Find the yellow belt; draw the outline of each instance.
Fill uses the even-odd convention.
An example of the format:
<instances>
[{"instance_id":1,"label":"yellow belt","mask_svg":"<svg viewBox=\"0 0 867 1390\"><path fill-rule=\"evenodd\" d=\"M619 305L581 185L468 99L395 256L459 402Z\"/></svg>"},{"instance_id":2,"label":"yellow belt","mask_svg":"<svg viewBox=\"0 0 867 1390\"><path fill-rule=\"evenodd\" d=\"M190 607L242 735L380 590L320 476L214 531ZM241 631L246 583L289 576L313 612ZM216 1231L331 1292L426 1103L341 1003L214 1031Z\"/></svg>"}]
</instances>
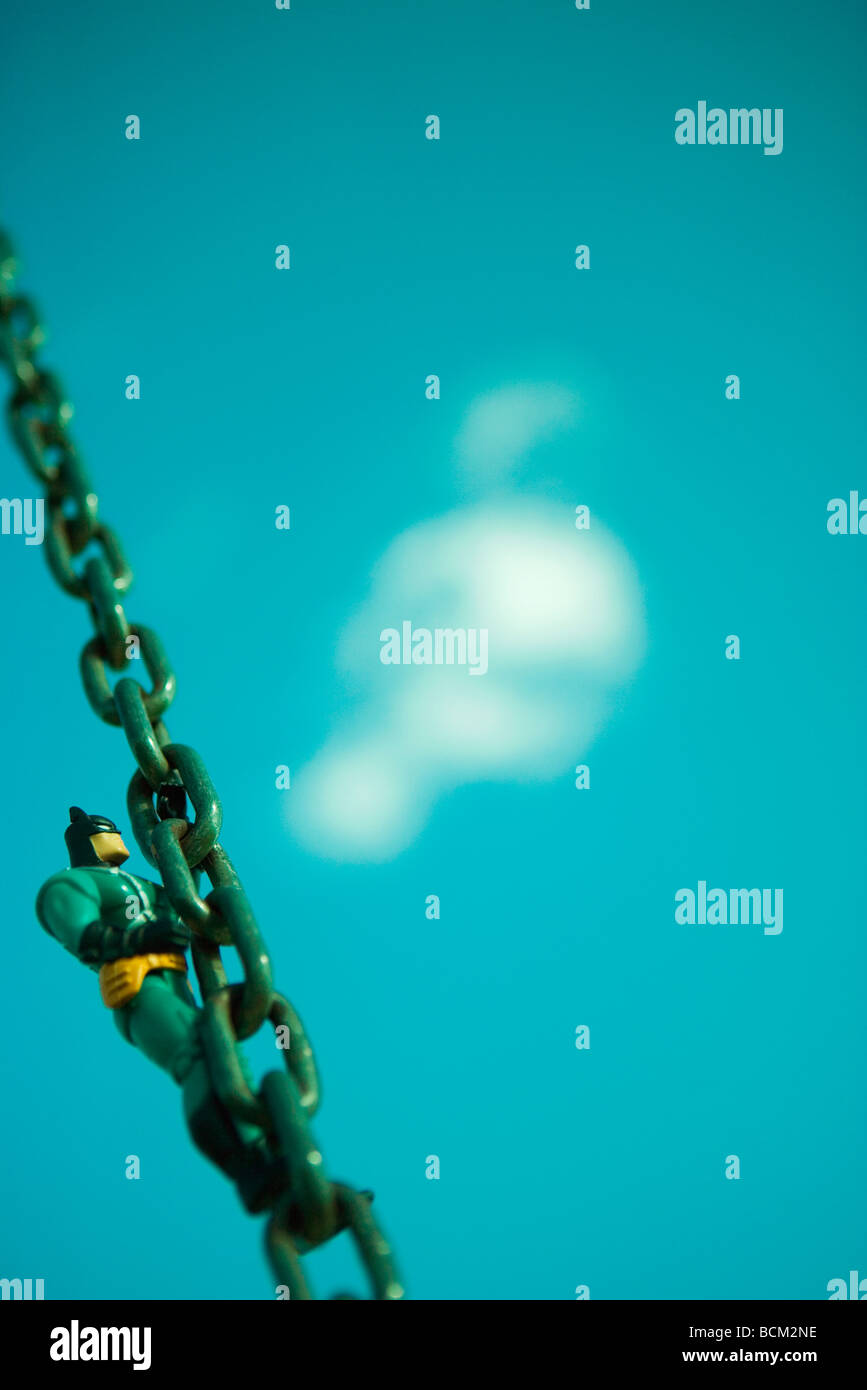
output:
<instances>
[{"instance_id":1,"label":"yellow belt","mask_svg":"<svg viewBox=\"0 0 867 1390\"><path fill-rule=\"evenodd\" d=\"M102 965L99 972L100 989L103 1002L109 1009L115 1009L123 1006L139 993L144 979L149 972L159 969L168 969L186 973L187 966L184 956L178 953L151 953L117 960Z\"/></svg>"}]
</instances>

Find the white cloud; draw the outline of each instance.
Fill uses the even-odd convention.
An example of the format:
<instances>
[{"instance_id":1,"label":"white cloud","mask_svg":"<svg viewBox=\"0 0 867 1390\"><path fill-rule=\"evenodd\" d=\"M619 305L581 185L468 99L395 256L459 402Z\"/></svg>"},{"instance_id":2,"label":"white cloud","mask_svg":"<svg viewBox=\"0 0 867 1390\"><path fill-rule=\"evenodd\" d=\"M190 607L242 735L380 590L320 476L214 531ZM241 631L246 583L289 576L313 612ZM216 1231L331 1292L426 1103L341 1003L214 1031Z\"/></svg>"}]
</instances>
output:
<instances>
[{"instance_id":1,"label":"white cloud","mask_svg":"<svg viewBox=\"0 0 867 1390\"><path fill-rule=\"evenodd\" d=\"M644 639L641 594L628 554L594 517L590 530L576 531L569 508L529 499L458 510L414 527L396 538L377 565L369 594L343 631L337 654L341 668L366 695L365 707L337 730L311 762L294 777L289 807L294 834L313 852L356 862L391 858L415 839L438 796L459 784L482 779L545 779L566 773L582 758L604 718L610 690L633 672L641 657ZM466 666L393 666L380 663L380 632L407 620L415 627L488 628L488 670L486 675L471 677Z\"/></svg>"},{"instance_id":2,"label":"white cloud","mask_svg":"<svg viewBox=\"0 0 867 1390\"><path fill-rule=\"evenodd\" d=\"M557 384L522 383L490 391L476 400L468 412L456 440L456 448L459 466L464 475L485 487L510 478L531 447L576 421L580 408L578 397L571 391Z\"/></svg>"},{"instance_id":3,"label":"white cloud","mask_svg":"<svg viewBox=\"0 0 867 1390\"><path fill-rule=\"evenodd\" d=\"M289 800L293 828L300 841L312 852L353 862L380 861L400 852L414 839L428 815L432 786L414 785L411 769L406 766L404 745L387 730L358 726L328 741L294 781Z\"/></svg>"}]
</instances>

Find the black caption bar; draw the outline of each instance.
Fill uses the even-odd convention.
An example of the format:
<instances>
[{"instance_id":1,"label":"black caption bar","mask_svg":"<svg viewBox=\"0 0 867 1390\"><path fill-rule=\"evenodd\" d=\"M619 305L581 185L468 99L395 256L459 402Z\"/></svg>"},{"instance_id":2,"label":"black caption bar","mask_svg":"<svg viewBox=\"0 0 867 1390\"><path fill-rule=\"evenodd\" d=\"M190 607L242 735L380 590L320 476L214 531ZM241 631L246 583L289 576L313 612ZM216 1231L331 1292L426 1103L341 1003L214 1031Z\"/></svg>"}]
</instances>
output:
<instances>
[{"instance_id":1,"label":"black caption bar","mask_svg":"<svg viewBox=\"0 0 867 1390\"><path fill-rule=\"evenodd\" d=\"M576 1372L592 1364L615 1373L620 1369L667 1373L672 1367L805 1366L821 1374L861 1365L866 1323L857 1305L841 1301L733 1302L578 1301L567 1304L474 1302L414 1302L376 1312L364 1302L365 1313L339 1310L333 1316L288 1302L85 1302L0 1300L0 1339L6 1364L54 1376L96 1376L107 1367L113 1374L158 1375L179 1369L249 1377L251 1367L285 1366L288 1348L300 1349L312 1316L316 1330L351 1327L355 1334L351 1341L326 1343L328 1363L363 1351L363 1361L375 1350L389 1359L397 1355L402 1379L413 1374L414 1364L427 1378L439 1359L448 1375L467 1354L466 1336L488 1367L531 1342L547 1364L556 1346L565 1349ZM420 1335L398 1352L394 1338L401 1323ZM453 1342L451 1331L460 1331L461 1343Z\"/></svg>"}]
</instances>

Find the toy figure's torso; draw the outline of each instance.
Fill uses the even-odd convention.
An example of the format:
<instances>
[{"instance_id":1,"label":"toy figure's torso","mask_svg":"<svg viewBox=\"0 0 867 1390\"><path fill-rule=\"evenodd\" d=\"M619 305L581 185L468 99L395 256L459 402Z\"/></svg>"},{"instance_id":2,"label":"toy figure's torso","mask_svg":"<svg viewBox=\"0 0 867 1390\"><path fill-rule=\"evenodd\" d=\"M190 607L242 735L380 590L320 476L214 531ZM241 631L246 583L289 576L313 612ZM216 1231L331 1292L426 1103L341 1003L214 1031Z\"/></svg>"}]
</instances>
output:
<instances>
[{"instance_id":1,"label":"toy figure's torso","mask_svg":"<svg viewBox=\"0 0 867 1390\"><path fill-rule=\"evenodd\" d=\"M102 965L83 960L91 969L100 973L103 999L112 1009L117 1027L125 1038L180 1081L188 1074L199 1053L195 1032L196 1006L185 972L183 954L135 957ZM42 926L81 961L81 940L92 923L124 930L156 919L180 921L163 887L141 878L120 867L103 865L67 868L54 875L41 887L35 910ZM135 976L134 986L126 989L128 975ZM142 961L148 963L150 974L141 969Z\"/></svg>"},{"instance_id":2,"label":"toy figure's torso","mask_svg":"<svg viewBox=\"0 0 867 1390\"><path fill-rule=\"evenodd\" d=\"M74 955L79 956L80 941L86 927L95 921L123 929L160 918L177 918L163 887L136 876L121 867L99 865L64 869L50 878L43 886L37 898L36 911L41 924ZM90 965L91 969L98 970L100 965Z\"/></svg>"}]
</instances>

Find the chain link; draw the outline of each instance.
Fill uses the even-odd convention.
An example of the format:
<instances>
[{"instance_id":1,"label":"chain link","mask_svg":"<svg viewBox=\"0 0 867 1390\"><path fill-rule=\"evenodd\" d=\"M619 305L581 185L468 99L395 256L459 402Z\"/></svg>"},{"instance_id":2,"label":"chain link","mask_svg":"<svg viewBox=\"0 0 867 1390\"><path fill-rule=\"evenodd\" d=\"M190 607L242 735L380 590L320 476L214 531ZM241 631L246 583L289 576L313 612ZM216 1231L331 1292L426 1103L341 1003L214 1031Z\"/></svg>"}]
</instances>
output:
<instances>
[{"instance_id":1,"label":"chain link","mask_svg":"<svg viewBox=\"0 0 867 1390\"><path fill-rule=\"evenodd\" d=\"M280 1175L277 1190L263 1200L270 1211L264 1242L275 1278L292 1299L312 1299L299 1257L346 1229L355 1244L374 1298L393 1300L405 1297L392 1252L371 1211L372 1195L329 1180L310 1123L319 1105L320 1085L314 1056L299 1016L286 998L274 990L269 955L238 875L220 843L221 804L202 758L193 747L172 742L162 719L175 698L176 678L159 636L150 628L127 620L122 600L134 578L117 534L99 517L98 500L68 430L73 413L58 377L35 361L45 336L34 301L14 291L17 266L11 242L0 227L0 362L7 368L13 387L6 411L11 433L28 469L44 489L48 521L44 545L51 575L66 593L88 604L95 632L81 652L80 673L88 702L101 721L122 729L136 764L128 789L127 805L135 837L144 856L158 871L174 909L191 930L193 961L202 996L201 1034L211 1082L219 1099L235 1118L259 1126L267 1136ZM256 1094L247 1083L239 1044L267 1025L291 1041L282 1051L286 1069L266 1073ZM151 689L126 674L111 685L108 672L127 670L132 652L142 658ZM229 983L219 948L231 945L239 954L243 979ZM202 873L212 886L206 897L199 892Z\"/></svg>"}]
</instances>

